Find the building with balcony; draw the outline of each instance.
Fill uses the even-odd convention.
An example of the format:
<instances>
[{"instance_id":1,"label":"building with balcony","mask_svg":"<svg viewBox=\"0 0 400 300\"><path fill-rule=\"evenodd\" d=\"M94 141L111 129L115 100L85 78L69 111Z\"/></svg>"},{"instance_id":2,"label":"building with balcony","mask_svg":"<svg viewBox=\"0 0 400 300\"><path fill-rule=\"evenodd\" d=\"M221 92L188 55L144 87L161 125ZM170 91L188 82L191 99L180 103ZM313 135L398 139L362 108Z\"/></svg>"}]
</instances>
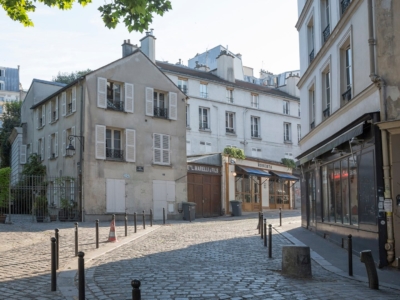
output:
<instances>
[{"instance_id":1,"label":"building with balcony","mask_svg":"<svg viewBox=\"0 0 400 300\"><path fill-rule=\"evenodd\" d=\"M350 233L353 237L353 249L359 251L371 248L375 260L382 266L398 263L395 242L399 250L400 229L399 206L394 197L400 193L400 187L396 183L400 173L396 148L399 144L399 92L400 26L397 16L400 11L400 3L396 1L352 0L333 1L329 0L298 0L299 16L296 26L299 33L300 47L300 65L301 77L299 83L302 116L300 145L301 153L297 156L302 176L302 225L338 243Z\"/></svg>"}]
</instances>

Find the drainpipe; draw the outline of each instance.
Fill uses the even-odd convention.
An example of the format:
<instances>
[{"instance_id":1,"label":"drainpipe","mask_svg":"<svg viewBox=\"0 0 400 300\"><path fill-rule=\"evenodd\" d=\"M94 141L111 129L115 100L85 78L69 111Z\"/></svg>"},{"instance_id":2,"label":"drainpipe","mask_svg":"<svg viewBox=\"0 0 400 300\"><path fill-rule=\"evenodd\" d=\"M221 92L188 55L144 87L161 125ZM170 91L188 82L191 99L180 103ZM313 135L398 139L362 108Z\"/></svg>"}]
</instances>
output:
<instances>
[{"instance_id":1,"label":"drainpipe","mask_svg":"<svg viewBox=\"0 0 400 300\"><path fill-rule=\"evenodd\" d=\"M246 141L246 133L245 135L246 130L246 126L245 117L246 113L248 110L248 108L246 108L243 113L243 141L244 149L243 149L245 153L245 147L247 142Z\"/></svg>"},{"instance_id":2,"label":"drainpipe","mask_svg":"<svg viewBox=\"0 0 400 300\"><path fill-rule=\"evenodd\" d=\"M83 190L83 160L83 149L84 145L83 130L83 119L84 99L84 95L83 84L82 79L85 77L82 77L79 81L80 83L81 91L81 95L80 122L80 134L81 138L80 143L81 143L80 148L80 158L79 175L78 173L79 179L79 189L81 204L81 221L84 222L84 211L85 205L84 207Z\"/></svg>"},{"instance_id":3,"label":"drainpipe","mask_svg":"<svg viewBox=\"0 0 400 300\"><path fill-rule=\"evenodd\" d=\"M217 123L216 121L217 127L217 152L219 152L219 130L218 115L218 106L214 105L212 106L215 107L217 111L217 116L216 114Z\"/></svg>"},{"instance_id":4,"label":"drainpipe","mask_svg":"<svg viewBox=\"0 0 400 300\"><path fill-rule=\"evenodd\" d=\"M375 51L375 47L376 43L374 35L373 16L373 7L372 0L368 0L368 17L369 41L368 39L370 54L370 79L380 91L381 121L386 121L387 119L386 92L386 83L380 76L376 74ZM392 199L391 192L389 155L387 131L381 129L382 150L384 181L384 199ZM393 222L393 216L392 212L386 212L387 230L387 242L385 245L385 249L387 252L387 259L390 264L394 261L394 245Z\"/></svg>"}]
</instances>

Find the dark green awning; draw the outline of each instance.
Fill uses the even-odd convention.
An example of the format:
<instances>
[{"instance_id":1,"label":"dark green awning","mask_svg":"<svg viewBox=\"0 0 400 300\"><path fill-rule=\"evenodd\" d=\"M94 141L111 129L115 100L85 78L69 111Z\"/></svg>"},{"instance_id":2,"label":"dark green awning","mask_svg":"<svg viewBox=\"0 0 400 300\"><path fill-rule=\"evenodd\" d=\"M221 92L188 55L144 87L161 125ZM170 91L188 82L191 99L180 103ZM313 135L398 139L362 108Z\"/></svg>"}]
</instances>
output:
<instances>
[{"instance_id":1,"label":"dark green awning","mask_svg":"<svg viewBox=\"0 0 400 300\"><path fill-rule=\"evenodd\" d=\"M283 178L284 179L298 181L299 179L299 178L290 174L277 172L275 171L270 171L270 173L280 178Z\"/></svg>"},{"instance_id":2,"label":"dark green awning","mask_svg":"<svg viewBox=\"0 0 400 300\"><path fill-rule=\"evenodd\" d=\"M249 167L245 167L236 165L236 167L242 170L246 173L250 175L258 176L263 177L269 177L272 175L269 172L261 170L262 169L253 168Z\"/></svg>"}]
</instances>

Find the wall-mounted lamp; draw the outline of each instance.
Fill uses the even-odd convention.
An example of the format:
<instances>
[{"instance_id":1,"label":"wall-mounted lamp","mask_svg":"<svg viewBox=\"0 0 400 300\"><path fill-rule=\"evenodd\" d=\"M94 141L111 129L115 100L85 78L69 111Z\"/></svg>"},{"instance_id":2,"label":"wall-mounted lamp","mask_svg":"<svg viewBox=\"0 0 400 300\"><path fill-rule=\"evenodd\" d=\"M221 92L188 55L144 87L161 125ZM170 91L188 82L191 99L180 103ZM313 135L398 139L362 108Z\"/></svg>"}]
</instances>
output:
<instances>
[{"instance_id":1,"label":"wall-mounted lamp","mask_svg":"<svg viewBox=\"0 0 400 300\"><path fill-rule=\"evenodd\" d=\"M234 171L231 171L232 174L235 178L237 175L238 174Z\"/></svg>"}]
</instances>

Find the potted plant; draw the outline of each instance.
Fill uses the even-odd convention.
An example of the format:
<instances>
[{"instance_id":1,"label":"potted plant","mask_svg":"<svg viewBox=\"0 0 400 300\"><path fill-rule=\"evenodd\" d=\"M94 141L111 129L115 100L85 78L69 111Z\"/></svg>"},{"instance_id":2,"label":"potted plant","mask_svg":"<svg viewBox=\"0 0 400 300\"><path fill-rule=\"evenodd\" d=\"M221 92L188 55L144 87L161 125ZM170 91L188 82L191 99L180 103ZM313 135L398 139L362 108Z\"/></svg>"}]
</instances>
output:
<instances>
[{"instance_id":1,"label":"potted plant","mask_svg":"<svg viewBox=\"0 0 400 300\"><path fill-rule=\"evenodd\" d=\"M57 221L58 213L59 213L59 209L55 203L53 201L49 206L50 221Z\"/></svg>"},{"instance_id":2,"label":"potted plant","mask_svg":"<svg viewBox=\"0 0 400 300\"><path fill-rule=\"evenodd\" d=\"M70 204L67 198L61 198L60 203L60 209L58 213L59 219L59 221L64 221L68 220L69 216Z\"/></svg>"},{"instance_id":3,"label":"potted plant","mask_svg":"<svg viewBox=\"0 0 400 300\"><path fill-rule=\"evenodd\" d=\"M48 213L48 204L47 197L45 196L37 196L35 199L34 207L35 209L36 218L37 222L43 222L46 217L47 217Z\"/></svg>"},{"instance_id":4,"label":"potted plant","mask_svg":"<svg viewBox=\"0 0 400 300\"><path fill-rule=\"evenodd\" d=\"M5 223L7 216L5 213L6 212L8 207L9 207L9 191L7 187L9 186L9 181L11 170L12 169L10 167L4 168L0 169L0 186L4 188L0 188L0 223Z\"/></svg>"}]
</instances>

